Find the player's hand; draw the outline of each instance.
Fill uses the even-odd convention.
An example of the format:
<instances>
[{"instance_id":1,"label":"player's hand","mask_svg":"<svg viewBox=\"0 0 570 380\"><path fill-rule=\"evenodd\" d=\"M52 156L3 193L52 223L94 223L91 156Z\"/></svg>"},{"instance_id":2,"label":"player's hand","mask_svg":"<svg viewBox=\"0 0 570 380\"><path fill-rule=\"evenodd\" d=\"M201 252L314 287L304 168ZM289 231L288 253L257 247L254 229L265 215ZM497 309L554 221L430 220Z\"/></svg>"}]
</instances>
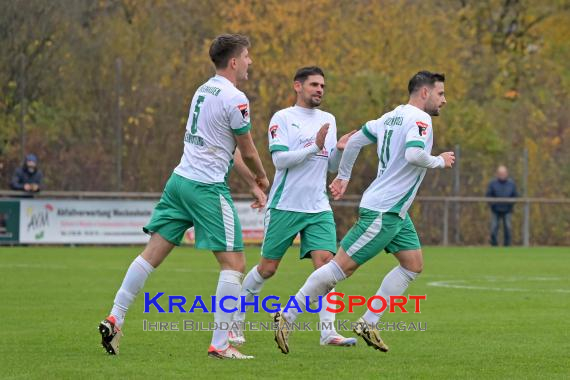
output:
<instances>
[{"instance_id":1,"label":"player's hand","mask_svg":"<svg viewBox=\"0 0 570 380\"><path fill-rule=\"evenodd\" d=\"M444 167L447 168L451 168L455 161L455 159L454 152L445 152L439 155L444 159L445 165Z\"/></svg>"},{"instance_id":2,"label":"player's hand","mask_svg":"<svg viewBox=\"0 0 570 380\"><path fill-rule=\"evenodd\" d=\"M337 150L344 150L351 136L357 132L357 130L353 130L347 134L343 135L338 141L336 146Z\"/></svg>"},{"instance_id":3,"label":"player's hand","mask_svg":"<svg viewBox=\"0 0 570 380\"><path fill-rule=\"evenodd\" d=\"M265 176L260 178L258 176L255 180L255 181L257 185L263 192L267 191L270 185L268 178Z\"/></svg>"},{"instance_id":4,"label":"player's hand","mask_svg":"<svg viewBox=\"0 0 570 380\"><path fill-rule=\"evenodd\" d=\"M266 206L267 200L267 196L263 190L258 186L253 186L250 190L250 194L254 197L254 202L249 206L254 209L258 209L260 211Z\"/></svg>"},{"instance_id":5,"label":"player's hand","mask_svg":"<svg viewBox=\"0 0 570 380\"><path fill-rule=\"evenodd\" d=\"M322 150L323 149L327 133L330 125L329 123L325 123L320 129L317 133L315 143L320 150Z\"/></svg>"},{"instance_id":6,"label":"player's hand","mask_svg":"<svg viewBox=\"0 0 570 380\"><path fill-rule=\"evenodd\" d=\"M329 186L332 195L334 200L338 200L341 199L346 191L349 181L350 180L344 180L337 178L335 178Z\"/></svg>"}]
</instances>

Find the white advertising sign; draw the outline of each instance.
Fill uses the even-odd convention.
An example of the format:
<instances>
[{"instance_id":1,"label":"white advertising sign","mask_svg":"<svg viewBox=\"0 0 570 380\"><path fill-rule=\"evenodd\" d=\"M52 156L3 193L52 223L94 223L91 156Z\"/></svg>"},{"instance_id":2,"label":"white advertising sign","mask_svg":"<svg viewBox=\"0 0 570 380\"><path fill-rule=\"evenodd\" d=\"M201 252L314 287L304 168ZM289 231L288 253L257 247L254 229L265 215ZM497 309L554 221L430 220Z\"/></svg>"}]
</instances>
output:
<instances>
[{"instance_id":1,"label":"white advertising sign","mask_svg":"<svg viewBox=\"0 0 570 380\"><path fill-rule=\"evenodd\" d=\"M21 200L20 215L20 243L57 244L145 244L148 240L148 236L142 231L142 227L149 222L156 201L103 200ZM235 205L241 222L245 243L260 243L263 238L263 224L264 212L259 212L250 208L248 202L237 201ZM188 243L193 241L193 231L189 230L184 240Z\"/></svg>"},{"instance_id":2,"label":"white advertising sign","mask_svg":"<svg viewBox=\"0 0 570 380\"><path fill-rule=\"evenodd\" d=\"M96 200L22 200L20 210L20 243L29 243L64 244L68 243L99 244L129 244L144 243L148 242L148 236L142 231L142 227L149 221L155 202L151 201Z\"/></svg>"}]
</instances>

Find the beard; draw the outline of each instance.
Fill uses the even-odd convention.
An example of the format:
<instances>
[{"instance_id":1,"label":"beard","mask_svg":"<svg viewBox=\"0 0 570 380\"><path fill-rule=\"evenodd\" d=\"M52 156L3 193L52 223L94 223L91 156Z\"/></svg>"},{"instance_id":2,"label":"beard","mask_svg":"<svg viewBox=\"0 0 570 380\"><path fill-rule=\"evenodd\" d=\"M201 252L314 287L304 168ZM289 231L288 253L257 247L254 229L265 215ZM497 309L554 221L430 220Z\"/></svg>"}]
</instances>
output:
<instances>
[{"instance_id":1,"label":"beard","mask_svg":"<svg viewBox=\"0 0 570 380\"><path fill-rule=\"evenodd\" d=\"M426 104L425 111L427 113L431 116L439 116L440 112L440 108L437 106L430 104Z\"/></svg>"},{"instance_id":2,"label":"beard","mask_svg":"<svg viewBox=\"0 0 570 380\"><path fill-rule=\"evenodd\" d=\"M309 97L306 102L310 107L314 108L320 106L321 102L321 99L316 99L313 97Z\"/></svg>"}]
</instances>

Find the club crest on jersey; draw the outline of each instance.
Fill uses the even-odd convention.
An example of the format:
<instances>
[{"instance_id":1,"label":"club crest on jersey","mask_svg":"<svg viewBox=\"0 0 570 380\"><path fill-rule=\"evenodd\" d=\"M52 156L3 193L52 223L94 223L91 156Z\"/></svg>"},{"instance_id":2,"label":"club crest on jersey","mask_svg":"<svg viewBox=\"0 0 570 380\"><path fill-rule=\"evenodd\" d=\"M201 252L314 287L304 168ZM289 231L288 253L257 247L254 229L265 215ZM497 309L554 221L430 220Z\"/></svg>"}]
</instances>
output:
<instances>
[{"instance_id":1,"label":"club crest on jersey","mask_svg":"<svg viewBox=\"0 0 570 380\"><path fill-rule=\"evenodd\" d=\"M272 139L275 139L277 136L278 125L272 125L271 127L270 125L269 131Z\"/></svg>"},{"instance_id":2,"label":"club crest on jersey","mask_svg":"<svg viewBox=\"0 0 570 380\"><path fill-rule=\"evenodd\" d=\"M416 125L418 126L419 134L421 136L425 136L427 133L427 129L429 126L429 125L425 123L420 121L416 121Z\"/></svg>"},{"instance_id":3,"label":"club crest on jersey","mask_svg":"<svg viewBox=\"0 0 570 380\"><path fill-rule=\"evenodd\" d=\"M243 118L245 119L246 118L249 116L248 108L248 104L241 104L237 106L241 113Z\"/></svg>"}]
</instances>

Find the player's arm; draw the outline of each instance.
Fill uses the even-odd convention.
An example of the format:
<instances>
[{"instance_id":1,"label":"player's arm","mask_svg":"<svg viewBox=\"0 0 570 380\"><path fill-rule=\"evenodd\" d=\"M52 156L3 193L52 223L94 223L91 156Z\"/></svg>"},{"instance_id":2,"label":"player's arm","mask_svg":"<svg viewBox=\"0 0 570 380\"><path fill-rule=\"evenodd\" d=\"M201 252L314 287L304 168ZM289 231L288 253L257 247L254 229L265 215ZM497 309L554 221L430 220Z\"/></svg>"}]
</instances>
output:
<instances>
[{"instance_id":1,"label":"player's arm","mask_svg":"<svg viewBox=\"0 0 570 380\"><path fill-rule=\"evenodd\" d=\"M352 135L348 141L339 165L338 174L329 187L334 200L341 199L346 191L353 167L360 151L365 146L376 142L374 134L373 136L369 131L365 125L362 129Z\"/></svg>"},{"instance_id":2,"label":"player's arm","mask_svg":"<svg viewBox=\"0 0 570 380\"><path fill-rule=\"evenodd\" d=\"M246 166L254 173L256 182L263 192L270 186L267 177L257 150L255 146L250 132L251 128L249 109L249 102L245 95L241 93L230 99L226 105L229 117L230 127L234 135L237 146L241 153L241 157Z\"/></svg>"},{"instance_id":3,"label":"player's arm","mask_svg":"<svg viewBox=\"0 0 570 380\"><path fill-rule=\"evenodd\" d=\"M337 178L343 180L350 180L352 170L361 149L365 146L376 142L366 135L363 128L357 132L353 134L351 138L348 141L344 150L339 166Z\"/></svg>"},{"instance_id":4,"label":"player's arm","mask_svg":"<svg viewBox=\"0 0 570 380\"><path fill-rule=\"evenodd\" d=\"M425 168L442 168L449 167L453 164L454 158L454 152L447 152L443 153L439 156L433 156L427 153L424 149L417 147L410 147L406 148L405 157L408 162L413 165Z\"/></svg>"},{"instance_id":5,"label":"player's arm","mask_svg":"<svg viewBox=\"0 0 570 380\"><path fill-rule=\"evenodd\" d=\"M294 167L304 162L309 158L322 150L329 127L329 123L324 124L317 133L315 139L315 143L301 149L290 151L289 149L287 123L278 113L273 116L268 131L269 149L272 156L272 160L276 168L280 170Z\"/></svg>"},{"instance_id":6,"label":"player's arm","mask_svg":"<svg viewBox=\"0 0 570 380\"><path fill-rule=\"evenodd\" d=\"M238 148L241 153L241 157L243 162L247 168L252 171L255 176L255 181L260 188L264 191L269 187L269 181L268 179L257 150L253 142L250 131L240 135L235 135L236 143Z\"/></svg>"},{"instance_id":7,"label":"player's arm","mask_svg":"<svg viewBox=\"0 0 570 380\"><path fill-rule=\"evenodd\" d=\"M294 167L306 161L309 157L314 155L320 151L317 145L314 144L299 150L291 151L276 151L272 153L272 160L276 168L281 170Z\"/></svg>"},{"instance_id":8,"label":"player's arm","mask_svg":"<svg viewBox=\"0 0 570 380\"><path fill-rule=\"evenodd\" d=\"M418 120L409 125L406 137L406 143L405 158L410 164L424 168L451 168L455 160L453 152L445 152L438 156L433 156L425 151L425 146L432 132L431 120L424 119L426 120Z\"/></svg>"},{"instance_id":9,"label":"player's arm","mask_svg":"<svg viewBox=\"0 0 570 380\"><path fill-rule=\"evenodd\" d=\"M293 151L278 151L276 150L272 152L272 159L274 164L277 169L282 169L291 168L300 164L305 161L310 157L316 154L322 150L329 127L329 123L325 123L316 134L315 143L305 148Z\"/></svg>"},{"instance_id":10,"label":"player's arm","mask_svg":"<svg viewBox=\"0 0 570 380\"><path fill-rule=\"evenodd\" d=\"M253 174L244 162L239 149L237 149L234 154L234 168L238 174L241 179L249 186L249 190L250 194L254 197L255 201L251 205L252 208L262 208L266 206L267 200L267 196L263 191L258 185Z\"/></svg>"},{"instance_id":11,"label":"player's arm","mask_svg":"<svg viewBox=\"0 0 570 380\"><path fill-rule=\"evenodd\" d=\"M344 150L351 136L355 134L358 131L354 130L347 134L343 135L337 142L335 149L333 149L329 157L328 164L328 171L332 173L337 173Z\"/></svg>"}]
</instances>

